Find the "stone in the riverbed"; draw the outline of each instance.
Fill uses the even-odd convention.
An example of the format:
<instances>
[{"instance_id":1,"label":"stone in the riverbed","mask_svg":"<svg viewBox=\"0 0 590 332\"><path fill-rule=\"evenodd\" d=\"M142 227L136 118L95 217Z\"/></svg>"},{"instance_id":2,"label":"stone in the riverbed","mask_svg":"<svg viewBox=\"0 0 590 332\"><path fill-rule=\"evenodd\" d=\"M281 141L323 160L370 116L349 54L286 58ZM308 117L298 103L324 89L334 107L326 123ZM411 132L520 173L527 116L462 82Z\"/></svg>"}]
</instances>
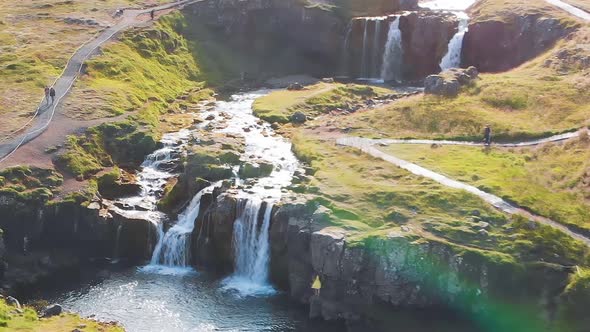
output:
<instances>
[{"instance_id":1,"label":"stone in the riverbed","mask_svg":"<svg viewBox=\"0 0 590 332\"><path fill-rule=\"evenodd\" d=\"M11 296L8 296L6 299L6 303L11 306L13 306L19 309L21 308L21 305L19 301L15 298Z\"/></svg>"},{"instance_id":2,"label":"stone in the riverbed","mask_svg":"<svg viewBox=\"0 0 590 332\"><path fill-rule=\"evenodd\" d=\"M298 111L294 113L293 113L290 118L291 122L297 124L302 124L306 122L307 120L307 116L303 113L299 111Z\"/></svg>"},{"instance_id":3,"label":"stone in the riverbed","mask_svg":"<svg viewBox=\"0 0 590 332\"><path fill-rule=\"evenodd\" d=\"M241 178L257 178L269 176L272 172L275 166L272 164L260 161L253 163L247 162L240 169L239 173Z\"/></svg>"},{"instance_id":4,"label":"stone in the riverbed","mask_svg":"<svg viewBox=\"0 0 590 332\"><path fill-rule=\"evenodd\" d=\"M304 89L304 86L301 84L297 82L290 84L287 88L287 90L294 91L299 91Z\"/></svg>"},{"instance_id":5,"label":"stone in the riverbed","mask_svg":"<svg viewBox=\"0 0 590 332\"><path fill-rule=\"evenodd\" d=\"M42 317L45 318L56 316L61 314L63 310L62 306L58 304L52 304L44 309L43 312Z\"/></svg>"}]
</instances>

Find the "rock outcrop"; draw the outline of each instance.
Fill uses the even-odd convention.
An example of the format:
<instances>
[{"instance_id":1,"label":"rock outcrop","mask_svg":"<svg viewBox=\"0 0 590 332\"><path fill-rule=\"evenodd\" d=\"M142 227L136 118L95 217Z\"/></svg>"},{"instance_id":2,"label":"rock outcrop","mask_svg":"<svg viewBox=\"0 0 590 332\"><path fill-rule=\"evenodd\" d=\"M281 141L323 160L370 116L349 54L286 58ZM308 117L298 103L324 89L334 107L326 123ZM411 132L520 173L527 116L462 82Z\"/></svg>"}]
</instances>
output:
<instances>
[{"instance_id":1,"label":"rock outcrop","mask_svg":"<svg viewBox=\"0 0 590 332\"><path fill-rule=\"evenodd\" d=\"M554 45L556 41L566 36L575 29L575 24L560 17L556 17L552 12L524 8L519 8L512 11L499 9L495 12L486 6L495 6L489 1L482 1L471 8L470 14L473 19L464 38L462 54L462 66L474 66L483 72L496 72L509 70L539 55ZM495 15L488 14L491 10ZM556 9L547 4L550 9Z\"/></svg>"},{"instance_id":2,"label":"rock outcrop","mask_svg":"<svg viewBox=\"0 0 590 332\"><path fill-rule=\"evenodd\" d=\"M466 69L450 69L438 75L431 75L426 78L424 83L425 93L430 94L449 97L456 96L459 92L461 87L473 83L478 77L479 73L476 67L470 67Z\"/></svg>"},{"instance_id":3,"label":"rock outcrop","mask_svg":"<svg viewBox=\"0 0 590 332\"><path fill-rule=\"evenodd\" d=\"M401 68L397 70L396 76L400 79L408 81L421 79L430 74L438 73L440 69L439 63L446 53L449 42L457 31L459 22L456 16L448 13L423 10L404 14L399 19L399 26L402 36L402 53L394 53L390 56L401 57L401 59L388 60L384 58L390 26L397 18L393 16L382 18L368 18L360 17L352 20L346 46L346 57L343 64L349 76L353 77L374 78L381 78L384 61L394 61L401 64Z\"/></svg>"},{"instance_id":4,"label":"rock outcrop","mask_svg":"<svg viewBox=\"0 0 590 332\"><path fill-rule=\"evenodd\" d=\"M400 28L402 32L403 58L403 76L405 80L419 80L431 74L440 72L440 62L448 50L448 44L458 30L459 21L455 15L445 13L425 11L421 11L405 15L400 18Z\"/></svg>"},{"instance_id":5,"label":"rock outcrop","mask_svg":"<svg viewBox=\"0 0 590 332\"><path fill-rule=\"evenodd\" d=\"M328 8L310 5L300 0L240 1L236 0L224 1L208 0L188 6L186 11L195 17L194 20L198 22L214 35L213 40L225 40L232 50L257 61L249 61L243 66L253 72L276 72L284 74L295 73L306 73L321 77L327 76L335 72L338 64L334 60L339 58L346 22L344 18ZM195 26L196 31L201 28Z\"/></svg>"},{"instance_id":6,"label":"rock outcrop","mask_svg":"<svg viewBox=\"0 0 590 332\"><path fill-rule=\"evenodd\" d=\"M365 319L380 321L387 319L386 314L395 308L428 308L451 307L474 313L481 318L491 319L498 302L510 303L516 299L524 299L541 310L549 310L559 293L552 285L563 285L568 277L567 269L546 265L523 267L509 260L455 247L446 243L420 238L403 229L379 236L365 238L362 242L348 243L346 230L325 226L325 214L316 210L314 205L303 202L283 204L274 215L270 233L271 249L271 273L273 281L288 290L293 298L303 303L310 304L313 298L315 314L332 321L342 319L352 322ZM311 282L318 275L322 282L320 297L312 297Z\"/></svg>"}]
</instances>

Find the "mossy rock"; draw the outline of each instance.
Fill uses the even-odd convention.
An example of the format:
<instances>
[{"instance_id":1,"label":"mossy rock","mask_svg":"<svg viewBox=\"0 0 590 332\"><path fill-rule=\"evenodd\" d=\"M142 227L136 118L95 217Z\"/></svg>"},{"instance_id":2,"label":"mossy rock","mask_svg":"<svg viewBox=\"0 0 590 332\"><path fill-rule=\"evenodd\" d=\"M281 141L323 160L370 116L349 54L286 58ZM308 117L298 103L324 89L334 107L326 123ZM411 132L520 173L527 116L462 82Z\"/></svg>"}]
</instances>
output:
<instances>
[{"instance_id":1,"label":"mossy rock","mask_svg":"<svg viewBox=\"0 0 590 332\"><path fill-rule=\"evenodd\" d=\"M259 178L266 177L270 175L274 169L274 165L269 163L259 162L257 163L246 163L240 167L239 174L241 178Z\"/></svg>"}]
</instances>

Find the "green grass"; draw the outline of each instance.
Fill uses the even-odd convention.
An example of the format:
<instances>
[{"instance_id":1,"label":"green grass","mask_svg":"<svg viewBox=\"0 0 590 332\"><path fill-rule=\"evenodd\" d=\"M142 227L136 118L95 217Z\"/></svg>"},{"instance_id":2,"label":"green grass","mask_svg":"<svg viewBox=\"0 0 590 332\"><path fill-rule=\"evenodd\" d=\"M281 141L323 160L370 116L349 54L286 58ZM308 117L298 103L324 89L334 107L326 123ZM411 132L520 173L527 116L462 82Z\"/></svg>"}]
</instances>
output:
<instances>
[{"instance_id":1,"label":"green grass","mask_svg":"<svg viewBox=\"0 0 590 332\"><path fill-rule=\"evenodd\" d=\"M24 166L18 166L16 167L8 168L0 171L0 195L7 197L12 197L24 201L36 201L45 202L52 198L62 184L63 180L61 175L53 170L36 168L32 168Z\"/></svg>"},{"instance_id":2,"label":"green grass","mask_svg":"<svg viewBox=\"0 0 590 332\"><path fill-rule=\"evenodd\" d=\"M121 332L125 330L118 325L101 323L91 320L83 319L77 315L67 313L46 319L39 319L37 313L34 309L27 307L19 313L15 307L7 305L4 300L0 300L0 331L24 331L53 332L72 331L77 328L87 332ZM84 328L80 328L81 324L86 326Z\"/></svg>"},{"instance_id":3,"label":"green grass","mask_svg":"<svg viewBox=\"0 0 590 332\"><path fill-rule=\"evenodd\" d=\"M475 250L494 255L499 252L519 262L539 260L561 264L588 264L588 250L584 245L549 227L530 228L528 222L518 218L511 219L495 210L476 196L463 191L451 189L429 180L413 175L386 162L372 158L354 149L337 147L329 140L324 140L305 130L295 128L292 132L294 149L298 157L310 164L314 174L309 183L298 185L295 189L313 197L320 204L330 209L329 223L350 231L349 240L353 243L367 238L387 236L391 232L399 232L400 227L405 226L411 229L410 234L439 241L468 250Z\"/></svg>"},{"instance_id":4,"label":"green grass","mask_svg":"<svg viewBox=\"0 0 590 332\"><path fill-rule=\"evenodd\" d=\"M525 148L517 149L495 148L488 150L477 147L453 146L444 146L436 148L422 145L393 145L382 149L386 152L463 182L471 184L483 190L497 195L542 215L569 226L590 232L590 191L587 186L590 180L590 142L586 140L576 140L565 144L552 144L537 148Z\"/></svg>"},{"instance_id":5,"label":"green grass","mask_svg":"<svg viewBox=\"0 0 590 332\"><path fill-rule=\"evenodd\" d=\"M481 141L485 124L492 126L496 140L505 141L523 140L571 131L590 125L590 95L586 91L590 84L586 74L589 70L580 63L575 61L576 57L589 56L590 52L577 46L586 43L590 35L589 29L582 29L566 41L561 41L555 48L544 55L511 71L495 74L482 74L475 84L465 87L456 99L426 95L418 95L398 101L381 108L336 119L337 125L342 128L350 127L354 129L352 134L361 136L374 137L410 138L431 138L435 139L452 138ZM561 60L554 58L555 53L567 50L573 55L570 59ZM547 66L548 61L552 62L552 66Z\"/></svg>"},{"instance_id":6,"label":"green grass","mask_svg":"<svg viewBox=\"0 0 590 332\"><path fill-rule=\"evenodd\" d=\"M360 103L365 99L377 97L393 93L394 91L384 88L361 85L349 84L350 85L340 84L319 83L298 91L291 91L285 90L274 92L255 101L253 108L255 114L259 117L269 122L288 123L292 114L298 111L304 113L309 117L314 117L338 109L344 109L349 105L354 105Z\"/></svg>"},{"instance_id":7,"label":"green grass","mask_svg":"<svg viewBox=\"0 0 590 332\"><path fill-rule=\"evenodd\" d=\"M74 53L76 49L93 36L102 27L85 25L68 24L63 20L68 17L73 18L93 19L105 25L113 24L112 13L118 8L129 6L141 6L161 2L165 0L110 0L96 1L74 0L67 1L31 0L6 0L0 2L0 115L4 118L0 125L0 139L27 121L35 110L43 95L43 87L52 83L65 67L68 58Z\"/></svg>"},{"instance_id":8,"label":"green grass","mask_svg":"<svg viewBox=\"0 0 590 332\"><path fill-rule=\"evenodd\" d=\"M590 326L590 318L587 314L587 309L590 304L590 269L577 268L575 273L571 276L570 281L561 298L562 304L559 317L564 326L563 331L568 332L581 332L586 331L588 326Z\"/></svg>"}]
</instances>

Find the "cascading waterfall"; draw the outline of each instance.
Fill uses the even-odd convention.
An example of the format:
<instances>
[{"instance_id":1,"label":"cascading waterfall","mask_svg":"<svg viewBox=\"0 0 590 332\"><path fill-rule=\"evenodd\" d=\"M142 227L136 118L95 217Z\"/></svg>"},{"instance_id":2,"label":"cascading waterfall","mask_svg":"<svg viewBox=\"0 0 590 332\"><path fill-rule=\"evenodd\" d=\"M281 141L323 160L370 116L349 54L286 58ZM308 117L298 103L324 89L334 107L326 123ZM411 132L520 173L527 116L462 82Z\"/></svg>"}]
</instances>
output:
<instances>
[{"instance_id":1,"label":"cascading waterfall","mask_svg":"<svg viewBox=\"0 0 590 332\"><path fill-rule=\"evenodd\" d=\"M397 16L390 24L387 40L383 57L383 63L381 73L381 79L385 81L389 81L393 80L397 81L401 81L401 73L403 61L402 33L400 29L400 16Z\"/></svg>"},{"instance_id":2,"label":"cascading waterfall","mask_svg":"<svg viewBox=\"0 0 590 332\"><path fill-rule=\"evenodd\" d=\"M172 267L188 267L190 263L190 238L195 226L195 221L199 215L201 199L204 194L210 193L216 188L217 183L204 189L195 195L186 209L178 216L177 223L164 234L161 225L159 228L160 233L159 240L152 255L151 265L162 265Z\"/></svg>"},{"instance_id":3,"label":"cascading waterfall","mask_svg":"<svg viewBox=\"0 0 590 332\"><path fill-rule=\"evenodd\" d=\"M372 59L372 64L371 66L372 70L370 74L372 78L375 77L380 77L380 68L379 64L380 58L381 53L380 52L381 28L383 20L378 18L375 23L374 38L373 42Z\"/></svg>"},{"instance_id":4,"label":"cascading waterfall","mask_svg":"<svg viewBox=\"0 0 590 332\"><path fill-rule=\"evenodd\" d=\"M274 291L272 287L268 284L269 262L270 257L269 238L269 230L273 204L267 202L262 223L259 228L258 220L263 203L261 199L254 197L240 201L240 210L234 225L233 242L234 240L235 270L234 274L225 281L226 288L237 289L241 294L246 295L266 294Z\"/></svg>"},{"instance_id":5,"label":"cascading waterfall","mask_svg":"<svg viewBox=\"0 0 590 332\"><path fill-rule=\"evenodd\" d=\"M369 20L365 18L364 23L363 44L362 48L361 65L361 77L368 77L367 72L368 74L368 54L367 56L368 50L368 28Z\"/></svg>"},{"instance_id":6,"label":"cascading waterfall","mask_svg":"<svg viewBox=\"0 0 590 332\"><path fill-rule=\"evenodd\" d=\"M353 27L352 20L348 25L346 29L345 37L341 53L342 54L340 66L341 75L346 76L348 73L348 68L350 56L349 57L350 38L352 33Z\"/></svg>"},{"instance_id":7,"label":"cascading waterfall","mask_svg":"<svg viewBox=\"0 0 590 332\"><path fill-rule=\"evenodd\" d=\"M460 19L460 23L457 32L450 41L448 46L448 50L446 54L442 59L440 63L440 67L442 71L452 68L456 68L460 67L461 63L461 57L463 40L466 33L468 29L468 17L465 15L456 14Z\"/></svg>"}]
</instances>

